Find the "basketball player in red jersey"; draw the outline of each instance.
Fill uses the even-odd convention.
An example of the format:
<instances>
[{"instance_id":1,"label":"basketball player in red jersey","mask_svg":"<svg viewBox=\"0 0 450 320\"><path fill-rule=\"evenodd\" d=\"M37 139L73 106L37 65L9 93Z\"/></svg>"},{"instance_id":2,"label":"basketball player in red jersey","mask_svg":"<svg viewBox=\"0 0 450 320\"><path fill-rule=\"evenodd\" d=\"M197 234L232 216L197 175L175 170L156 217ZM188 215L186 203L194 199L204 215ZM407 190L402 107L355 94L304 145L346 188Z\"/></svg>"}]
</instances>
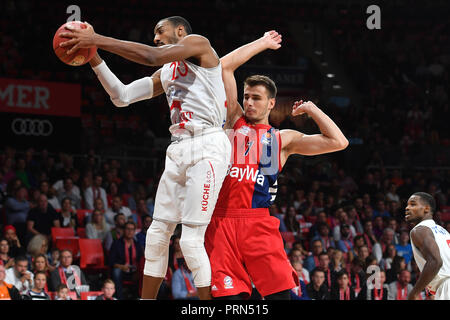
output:
<instances>
[{"instance_id":1,"label":"basketball player in red jersey","mask_svg":"<svg viewBox=\"0 0 450 320\"><path fill-rule=\"evenodd\" d=\"M277 188L277 177L290 154L315 155L342 150L347 147L348 141L334 122L312 102L295 101L291 114L295 116L306 114L314 120L320 129L321 134L307 135L295 130L277 130L269 125L269 113L275 107L276 87L274 82L266 76L256 75L248 77L244 83L243 110L237 101L237 87L233 72L254 55L268 48L275 49L280 48L280 41L267 46L267 37L263 37L239 48L222 58L223 78L226 91L228 104L226 128L232 129L229 137L233 148L232 163L222 186L216 206L205 236L205 246L210 258L212 272L211 293L214 298L223 299L242 299L250 296L252 289L252 282L265 299L291 299L289 290L298 285L298 277L290 264L284 249L277 218L270 216L268 208L274 201Z\"/></svg>"}]
</instances>

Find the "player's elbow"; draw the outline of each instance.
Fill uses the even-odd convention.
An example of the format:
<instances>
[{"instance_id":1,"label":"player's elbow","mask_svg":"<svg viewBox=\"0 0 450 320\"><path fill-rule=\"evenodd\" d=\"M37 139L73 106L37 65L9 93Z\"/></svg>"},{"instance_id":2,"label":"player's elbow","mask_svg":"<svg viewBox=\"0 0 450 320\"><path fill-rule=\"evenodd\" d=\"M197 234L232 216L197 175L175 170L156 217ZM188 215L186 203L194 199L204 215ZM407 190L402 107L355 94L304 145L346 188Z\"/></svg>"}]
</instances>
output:
<instances>
[{"instance_id":1,"label":"player's elbow","mask_svg":"<svg viewBox=\"0 0 450 320\"><path fill-rule=\"evenodd\" d=\"M121 107L127 107L129 104L129 102L125 100L120 98L120 97L115 98L111 97L111 100L115 106L120 108Z\"/></svg>"},{"instance_id":2,"label":"player's elbow","mask_svg":"<svg viewBox=\"0 0 450 320\"><path fill-rule=\"evenodd\" d=\"M341 140L340 138L339 144L340 150L343 150L347 148L349 144L349 142L347 138L343 137L342 138Z\"/></svg>"}]
</instances>

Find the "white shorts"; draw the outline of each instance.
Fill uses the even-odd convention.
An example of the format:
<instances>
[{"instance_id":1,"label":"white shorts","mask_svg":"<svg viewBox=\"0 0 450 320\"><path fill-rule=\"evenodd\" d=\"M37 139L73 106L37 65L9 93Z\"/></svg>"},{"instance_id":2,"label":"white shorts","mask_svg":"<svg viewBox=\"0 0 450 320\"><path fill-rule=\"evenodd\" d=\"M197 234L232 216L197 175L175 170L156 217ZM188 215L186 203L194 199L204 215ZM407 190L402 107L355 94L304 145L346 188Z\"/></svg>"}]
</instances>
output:
<instances>
[{"instance_id":1,"label":"white shorts","mask_svg":"<svg viewBox=\"0 0 450 320\"><path fill-rule=\"evenodd\" d=\"M435 300L450 300L450 278L448 278L448 279L442 282L441 283L437 289L435 295Z\"/></svg>"},{"instance_id":2,"label":"white shorts","mask_svg":"<svg viewBox=\"0 0 450 320\"><path fill-rule=\"evenodd\" d=\"M209 224L218 196L230 162L231 152L231 144L225 132L220 128L211 128L211 130L205 129L201 135L187 138L171 143L167 149L166 155L165 168L159 183L155 199L155 205L153 217L155 220L173 223L179 223L191 225L205 225Z\"/></svg>"}]
</instances>

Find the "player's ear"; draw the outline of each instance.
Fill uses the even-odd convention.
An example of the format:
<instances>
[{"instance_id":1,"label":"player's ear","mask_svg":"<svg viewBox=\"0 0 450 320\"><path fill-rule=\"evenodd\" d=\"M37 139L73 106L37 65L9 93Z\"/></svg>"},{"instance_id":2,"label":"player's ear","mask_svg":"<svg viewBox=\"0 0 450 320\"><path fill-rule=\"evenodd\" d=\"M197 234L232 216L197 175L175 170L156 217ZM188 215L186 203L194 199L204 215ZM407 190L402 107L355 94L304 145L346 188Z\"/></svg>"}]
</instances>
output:
<instances>
[{"instance_id":1,"label":"player's ear","mask_svg":"<svg viewBox=\"0 0 450 320\"><path fill-rule=\"evenodd\" d=\"M186 32L184 26L180 25L179 25L176 30L177 32L177 36L179 37L183 37L181 36L186 35Z\"/></svg>"}]
</instances>

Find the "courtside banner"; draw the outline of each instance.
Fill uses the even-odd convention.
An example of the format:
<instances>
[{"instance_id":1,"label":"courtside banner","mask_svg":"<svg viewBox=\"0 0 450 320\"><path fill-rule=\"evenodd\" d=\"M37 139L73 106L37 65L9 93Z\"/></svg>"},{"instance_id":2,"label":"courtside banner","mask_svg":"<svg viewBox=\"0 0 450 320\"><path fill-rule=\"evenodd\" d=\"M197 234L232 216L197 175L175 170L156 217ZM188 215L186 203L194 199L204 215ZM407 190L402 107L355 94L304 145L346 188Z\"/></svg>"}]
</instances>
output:
<instances>
[{"instance_id":1,"label":"courtside banner","mask_svg":"<svg viewBox=\"0 0 450 320\"><path fill-rule=\"evenodd\" d=\"M68 117L80 117L81 111L81 86L78 84L74 84L17 79L4 78L0 78L0 112L18 113L44 115Z\"/></svg>"}]
</instances>

